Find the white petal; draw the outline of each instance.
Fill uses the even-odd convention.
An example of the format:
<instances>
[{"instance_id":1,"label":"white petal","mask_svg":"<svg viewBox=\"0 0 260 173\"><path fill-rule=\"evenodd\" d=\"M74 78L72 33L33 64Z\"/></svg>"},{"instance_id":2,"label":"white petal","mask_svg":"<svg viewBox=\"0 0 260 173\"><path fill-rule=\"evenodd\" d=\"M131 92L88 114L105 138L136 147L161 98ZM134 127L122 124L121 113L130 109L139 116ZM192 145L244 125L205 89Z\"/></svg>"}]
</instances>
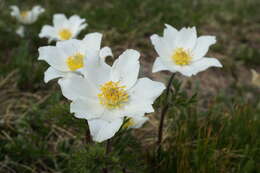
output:
<instances>
[{"instance_id":1,"label":"white petal","mask_svg":"<svg viewBox=\"0 0 260 173\"><path fill-rule=\"evenodd\" d=\"M99 142L105 141L106 140L112 138L115 134L120 128L123 122L123 120L121 119L116 119L116 120L112 122L108 122L103 120L97 119L93 119L95 120L89 120L88 122L90 130L91 135L94 141Z\"/></svg>"},{"instance_id":2,"label":"white petal","mask_svg":"<svg viewBox=\"0 0 260 173\"><path fill-rule=\"evenodd\" d=\"M34 6L32 10L32 12L35 14L33 15L38 15L44 12L45 10L45 9L38 5L36 6Z\"/></svg>"},{"instance_id":3,"label":"white petal","mask_svg":"<svg viewBox=\"0 0 260 173\"><path fill-rule=\"evenodd\" d=\"M169 37L173 39L175 39L178 33L178 30L172 26L168 24L165 24L166 28L165 27L163 36L165 37Z\"/></svg>"},{"instance_id":4,"label":"white petal","mask_svg":"<svg viewBox=\"0 0 260 173\"><path fill-rule=\"evenodd\" d=\"M85 77L89 79L89 81L93 82L93 83L98 89L102 85L110 80L110 75L111 67L108 65L102 60L100 58L98 55L91 57L88 56L85 60L85 64L86 64L83 68L79 70Z\"/></svg>"},{"instance_id":5,"label":"white petal","mask_svg":"<svg viewBox=\"0 0 260 173\"><path fill-rule=\"evenodd\" d=\"M24 36L25 29L24 26L20 26L16 31L16 34L23 38Z\"/></svg>"},{"instance_id":6,"label":"white petal","mask_svg":"<svg viewBox=\"0 0 260 173\"><path fill-rule=\"evenodd\" d=\"M120 80L120 84L126 86L126 89L128 89L132 87L135 83L137 79L139 72L140 64L139 60L140 56L140 54L138 51L130 49L128 49L119 56L119 57L114 63L112 67L111 76L111 80L116 82Z\"/></svg>"},{"instance_id":7,"label":"white petal","mask_svg":"<svg viewBox=\"0 0 260 173\"><path fill-rule=\"evenodd\" d=\"M70 56L72 56L76 54L76 53L80 53L84 55L85 54L85 50L82 51L80 50L83 45L81 40L73 39L69 39L71 40L59 41L56 43L57 48L61 48L59 49L62 50L65 56L64 62L65 60L66 62L66 59Z\"/></svg>"},{"instance_id":8,"label":"white petal","mask_svg":"<svg viewBox=\"0 0 260 173\"><path fill-rule=\"evenodd\" d=\"M91 52L97 52L99 51L101 46L102 34L100 33L95 32L97 33L92 33L85 35L84 39L83 40L84 44L85 44L88 51Z\"/></svg>"},{"instance_id":9,"label":"white petal","mask_svg":"<svg viewBox=\"0 0 260 173\"><path fill-rule=\"evenodd\" d=\"M196 43L197 37L196 28L194 27L190 28L183 28L179 31L178 36L176 42L176 47L183 48L187 50L192 50L194 47Z\"/></svg>"},{"instance_id":10,"label":"white petal","mask_svg":"<svg viewBox=\"0 0 260 173\"><path fill-rule=\"evenodd\" d=\"M192 52L194 56L194 60L197 60L205 56L208 51L209 47L214 44L216 43L216 39L215 36L201 36L197 39L196 44Z\"/></svg>"},{"instance_id":11,"label":"white petal","mask_svg":"<svg viewBox=\"0 0 260 173\"><path fill-rule=\"evenodd\" d=\"M36 5L38 6L34 6L32 10L32 21L35 22L38 18L40 14L41 14L46 10L41 7L42 6Z\"/></svg>"},{"instance_id":12,"label":"white petal","mask_svg":"<svg viewBox=\"0 0 260 173\"><path fill-rule=\"evenodd\" d=\"M165 89L165 85L163 83L154 81L148 78L139 78L135 86L129 90L129 93L132 99L146 100L150 100L152 104L153 101L154 102L155 99L160 96L164 89Z\"/></svg>"},{"instance_id":13,"label":"white petal","mask_svg":"<svg viewBox=\"0 0 260 173\"><path fill-rule=\"evenodd\" d=\"M65 21L66 23L67 21L68 20L64 14L54 14L53 19L53 23L55 28L58 28L63 27Z\"/></svg>"},{"instance_id":14,"label":"white petal","mask_svg":"<svg viewBox=\"0 0 260 173\"><path fill-rule=\"evenodd\" d=\"M193 75L197 74L197 73L205 70L209 68L210 67L222 67L222 65L217 59L213 58L203 58L193 63L192 66L194 70L193 71Z\"/></svg>"},{"instance_id":15,"label":"white petal","mask_svg":"<svg viewBox=\"0 0 260 173\"><path fill-rule=\"evenodd\" d=\"M222 67L222 66L218 60L214 58L201 58L201 59L194 62L190 65L186 66L177 66L176 65L175 70L188 77L195 75L199 72L203 71L210 67Z\"/></svg>"},{"instance_id":16,"label":"white petal","mask_svg":"<svg viewBox=\"0 0 260 173\"><path fill-rule=\"evenodd\" d=\"M125 116L124 111L121 109L109 109L105 108L103 113L100 118L100 119L111 122L115 120L115 119L122 118Z\"/></svg>"},{"instance_id":17,"label":"white petal","mask_svg":"<svg viewBox=\"0 0 260 173\"><path fill-rule=\"evenodd\" d=\"M75 113L75 116L78 118L87 119L87 120L95 118L97 118L104 112L104 108L103 107L99 102L98 100L89 99L85 98L87 99L79 99L75 100L71 103L70 110L71 113Z\"/></svg>"},{"instance_id":18,"label":"white petal","mask_svg":"<svg viewBox=\"0 0 260 173\"><path fill-rule=\"evenodd\" d=\"M67 58L66 56L61 49L53 46L44 46L46 47L41 47L38 49L39 53L39 60L45 60L45 61L56 69L64 72L69 70L67 66L65 61L63 60Z\"/></svg>"},{"instance_id":19,"label":"white petal","mask_svg":"<svg viewBox=\"0 0 260 173\"><path fill-rule=\"evenodd\" d=\"M193 66L189 65L190 66L175 66L174 69L175 71L179 72L183 75L189 77L193 75L195 70L194 70Z\"/></svg>"},{"instance_id":20,"label":"white petal","mask_svg":"<svg viewBox=\"0 0 260 173\"><path fill-rule=\"evenodd\" d=\"M153 65L152 73L153 71L153 73L164 70L168 70L170 69L166 66L165 66L160 57L157 57Z\"/></svg>"},{"instance_id":21,"label":"white petal","mask_svg":"<svg viewBox=\"0 0 260 173\"><path fill-rule=\"evenodd\" d=\"M155 34L150 37L152 44L153 44L156 51L160 57L167 57L167 58L171 55L173 50L172 49L168 42L165 38L159 37L159 36Z\"/></svg>"},{"instance_id":22,"label":"white petal","mask_svg":"<svg viewBox=\"0 0 260 173\"><path fill-rule=\"evenodd\" d=\"M101 59L105 60L106 57L111 56L113 57L113 55L112 51L110 47L104 47L100 50L99 55L101 58Z\"/></svg>"},{"instance_id":23,"label":"white petal","mask_svg":"<svg viewBox=\"0 0 260 173\"><path fill-rule=\"evenodd\" d=\"M74 15L70 17L69 20L70 26L74 34L74 37L78 35L81 31L87 27L87 24L85 23L85 19L80 18L78 15Z\"/></svg>"},{"instance_id":24,"label":"white petal","mask_svg":"<svg viewBox=\"0 0 260 173\"><path fill-rule=\"evenodd\" d=\"M154 112L152 105L155 99L160 96L164 89L165 89L165 85L162 83L153 81L148 78L140 78L134 87L130 89L128 93L130 97L130 99L129 103L125 105L125 109L124 110L126 116L132 116L141 115L145 113L149 113Z\"/></svg>"},{"instance_id":25,"label":"white petal","mask_svg":"<svg viewBox=\"0 0 260 173\"><path fill-rule=\"evenodd\" d=\"M171 48L174 49L176 46L176 41L178 34L178 30L171 26L172 25L165 24L166 28L165 27L163 36L168 42Z\"/></svg>"},{"instance_id":26,"label":"white petal","mask_svg":"<svg viewBox=\"0 0 260 173\"><path fill-rule=\"evenodd\" d=\"M20 11L18 7L14 5L12 5L11 7L10 5L11 12L11 16L16 17L18 17L20 15Z\"/></svg>"},{"instance_id":27,"label":"white petal","mask_svg":"<svg viewBox=\"0 0 260 173\"><path fill-rule=\"evenodd\" d=\"M131 102L125 105L121 115L128 116L128 117L132 117L138 115L144 115L146 113L150 113L154 112L154 109L152 105L154 103L150 101L152 100L145 100L144 98L144 100L140 98L140 100L134 99L136 100L131 100Z\"/></svg>"},{"instance_id":28,"label":"white petal","mask_svg":"<svg viewBox=\"0 0 260 173\"><path fill-rule=\"evenodd\" d=\"M94 87L92 83L90 83L87 79L80 76L74 75L73 76L61 79L58 82L61 88L62 92L63 95L70 100L83 99L90 99L97 100L98 98L97 96L98 92L97 88Z\"/></svg>"},{"instance_id":29,"label":"white petal","mask_svg":"<svg viewBox=\"0 0 260 173\"><path fill-rule=\"evenodd\" d=\"M150 36L150 39L153 45L155 45L158 41L160 37L156 34L152 34L154 35Z\"/></svg>"},{"instance_id":30,"label":"white petal","mask_svg":"<svg viewBox=\"0 0 260 173\"><path fill-rule=\"evenodd\" d=\"M61 77L65 77L67 73L65 72L59 71L53 68L54 67L50 67L45 71L44 76L44 82L46 83L53 79Z\"/></svg>"},{"instance_id":31,"label":"white petal","mask_svg":"<svg viewBox=\"0 0 260 173\"><path fill-rule=\"evenodd\" d=\"M52 26L48 25L44 25L42 29L41 30L40 34L39 35L40 38L45 38L43 37L48 38L49 38L50 42L52 40L58 40L58 38L55 30Z\"/></svg>"}]
</instances>

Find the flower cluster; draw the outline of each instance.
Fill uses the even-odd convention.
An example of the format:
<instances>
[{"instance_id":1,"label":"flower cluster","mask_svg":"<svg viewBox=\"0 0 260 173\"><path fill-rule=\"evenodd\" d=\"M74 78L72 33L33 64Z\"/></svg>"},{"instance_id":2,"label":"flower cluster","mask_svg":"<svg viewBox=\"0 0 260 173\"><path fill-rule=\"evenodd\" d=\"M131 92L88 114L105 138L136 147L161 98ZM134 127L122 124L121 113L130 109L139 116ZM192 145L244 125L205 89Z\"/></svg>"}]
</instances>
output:
<instances>
[{"instance_id":1,"label":"flower cluster","mask_svg":"<svg viewBox=\"0 0 260 173\"><path fill-rule=\"evenodd\" d=\"M44 60L51 66L45 71L44 80L46 82L59 77L58 83L60 86L63 94L67 99L71 100L70 110L75 117L88 120L90 131L94 141L101 142L112 137L121 127L126 128L140 128L148 119L144 114L154 112L152 105L155 99L160 96L165 87L162 83L153 81L148 78L142 78L138 79L140 64L139 60L140 56L139 52L135 50L129 49L123 52L114 62L112 66L108 65L105 60L107 56L113 56L111 49L108 47L101 48L102 33L88 33L82 40L74 39L80 31L87 26L84 20L75 15L68 19L62 14L55 14L53 17L53 27L47 25L43 27L39 37L46 37L51 41L57 41L56 46L45 46L39 48L39 60Z\"/></svg>"},{"instance_id":2,"label":"flower cluster","mask_svg":"<svg viewBox=\"0 0 260 173\"><path fill-rule=\"evenodd\" d=\"M110 65L106 63L106 57L113 55L110 47L101 47L102 33L89 33L82 39L76 38L81 31L87 27L85 20L76 15L67 18L64 14L54 14L53 19L53 26L48 25L44 25L39 35L40 38L46 38L50 41L56 41L56 45L39 47L39 60L45 60L50 66L46 71L44 77L45 82L58 78L58 83L64 96L71 101L70 107L70 111L76 118L87 119L91 135L94 141L101 142L112 137L122 128L139 128L149 119L145 114L154 112L153 104L156 99L161 95L165 88L163 83L154 81L146 77L138 78L140 67L140 53L132 49L127 49ZM155 34L151 36L151 41L159 57L155 60L152 71L156 72L164 70L168 70L174 73L178 72L185 76L192 76L210 67L223 67L217 59L213 58L205 57L210 46L216 42L215 36L203 36L197 37L197 33L195 27L189 28L182 28L180 31L167 24L162 37ZM18 8L12 7L13 10L12 15L17 17L20 22L26 24L34 22L42 11L38 6L33 8L32 12L19 12Z\"/></svg>"},{"instance_id":3,"label":"flower cluster","mask_svg":"<svg viewBox=\"0 0 260 173\"><path fill-rule=\"evenodd\" d=\"M131 49L128 49L120 55L118 59L114 62L112 66L107 65L97 54L92 56L92 60L81 69L82 76L76 75L72 75L66 78L60 79L58 83L61 87L62 92L65 97L72 101L71 106L71 112L74 113L77 118L82 118L87 119L93 139L99 142L111 138L120 128L124 122L124 120L130 118L132 124L128 123L128 126L134 126L141 121L146 120L145 113L149 113L154 111L152 104L157 97L161 94L165 87L162 83L153 81L148 78L142 78L138 79L138 75L140 66L139 60L140 56L139 52Z\"/></svg>"}]
</instances>

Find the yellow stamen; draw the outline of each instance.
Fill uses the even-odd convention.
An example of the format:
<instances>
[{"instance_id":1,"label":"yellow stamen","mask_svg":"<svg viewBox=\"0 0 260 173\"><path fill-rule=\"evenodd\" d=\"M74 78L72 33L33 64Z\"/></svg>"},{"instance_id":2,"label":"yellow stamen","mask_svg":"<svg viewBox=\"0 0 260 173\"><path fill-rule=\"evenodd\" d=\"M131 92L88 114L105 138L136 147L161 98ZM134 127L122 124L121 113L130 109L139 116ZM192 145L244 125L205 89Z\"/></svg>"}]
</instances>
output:
<instances>
[{"instance_id":1,"label":"yellow stamen","mask_svg":"<svg viewBox=\"0 0 260 173\"><path fill-rule=\"evenodd\" d=\"M173 53L171 57L172 59L175 63L176 64L182 66L189 65L191 62L191 58L192 60L191 54L190 52L185 50L182 48L177 48Z\"/></svg>"},{"instance_id":2,"label":"yellow stamen","mask_svg":"<svg viewBox=\"0 0 260 173\"><path fill-rule=\"evenodd\" d=\"M78 69L83 67L84 63L83 61L84 57L85 56L79 53L78 53L73 56L69 56L66 61L68 68L72 71L74 71Z\"/></svg>"},{"instance_id":3,"label":"yellow stamen","mask_svg":"<svg viewBox=\"0 0 260 173\"><path fill-rule=\"evenodd\" d=\"M29 12L30 11L21 11L20 14L22 18L26 18L28 16Z\"/></svg>"},{"instance_id":4,"label":"yellow stamen","mask_svg":"<svg viewBox=\"0 0 260 173\"><path fill-rule=\"evenodd\" d=\"M129 97L125 89L125 86L120 86L120 84L119 82L115 82L109 81L100 87L100 90L101 92L98 96L100 103L101 104L107 108L110 109L120 108L128 101Z\"/></svg>"},{"instance_id":5,"label":"yellow stamen","mask_svg":"<svg viewBox=\"0 0 260 173\"><path fill-rule=\"evenodd\" d=\"M123 126L123 128L128 129L130 127L134 126L135 124L134 120L132 119L134 118L128 118L126 122Z\"/></svg>"},{"instance_id":6,"label":"yellow stamen","mask_svg":"<svg viewBox=\"0 0 260 173\"><path fill-rule=\"evenodd\" d=\"M69 40L72 36L72 32L68 29L61 29L58 34L61 40Z\"/></svg>"}]
</instances>

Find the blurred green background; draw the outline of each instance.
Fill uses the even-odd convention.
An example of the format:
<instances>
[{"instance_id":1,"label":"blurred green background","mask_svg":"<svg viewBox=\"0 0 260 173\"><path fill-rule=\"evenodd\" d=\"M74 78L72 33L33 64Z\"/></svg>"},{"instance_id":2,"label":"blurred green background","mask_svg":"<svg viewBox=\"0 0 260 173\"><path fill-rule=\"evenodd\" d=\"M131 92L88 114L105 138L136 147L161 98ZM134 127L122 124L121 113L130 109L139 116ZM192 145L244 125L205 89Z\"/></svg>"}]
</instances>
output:
<instances>
[{"instance_id":1,"label":"blurred green background","mask_svg":"<svg viewBox=\"0 0 260 173\"><path fill-rule=\"evenodd\" d=\"M221 1L211 0L85 0L0 0L0 7L0 110L0 172L11 173L15 172L20 173L71 173L100 172L105 164L110 164L112 172L170 172L187 173L191 172L200 173L260 173L260 90L252 85L250 69L260 70L260 27L259 0L225 0ZM69 102L62 97L60 90L55 81L44 85L43 74L48 67L46 63L37 61L39 47L48 45L47 40L37 38L43 25L52 23L52 16L56 13L64 13L68 16L75 14L86 19L89 26L80 34L79 38L90 32L103 32L103 46L111 46L116 57L127 48L132 48L141 52L141 76L145 75L160 81L166 81L170 73L163 73L151 74L151 67L156 55L149 38L153 33L162 34L165 22L179 29L185 26L196 26L199 35L216 35L218 41L211 49L208 55L219 59L225 66L221 69L210 69L191 78L185 78L178 74L175 84L177 88L181 85L167 119L163 151L159 158L154 152L159 112L150 115L150 120L143 128L133 131L128 131L113 140L113 153L105 157L103 144L90 145L85 143L86 121L74 118L69 112ZM43 6L46 11L35 24L26 26L27 34L26 38L21 38L14 33L19 25L15 19L10 16L9 5L17 5L23 9L28 9L37 4ZM163 95L154 106L159 107L163 99ZM191 96L197 93L196 99Z\"/></svg>"}]
</instances>

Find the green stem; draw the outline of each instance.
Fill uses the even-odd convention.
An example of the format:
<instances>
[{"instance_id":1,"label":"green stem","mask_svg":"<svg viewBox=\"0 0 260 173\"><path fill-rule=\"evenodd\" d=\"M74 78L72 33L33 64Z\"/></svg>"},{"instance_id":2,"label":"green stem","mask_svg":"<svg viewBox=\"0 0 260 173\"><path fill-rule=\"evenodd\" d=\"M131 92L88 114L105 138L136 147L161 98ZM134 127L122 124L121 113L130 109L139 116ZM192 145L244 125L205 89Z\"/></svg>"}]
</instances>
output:
<instances>
[{"instance_id":1,"label":"green stem","mask_svg":"<svg viewBox=\"0 0 260 173\"><path fill-rule=\"evenodd\" d=\"M111 151L111 139L108 139L106 145L106 151L105 155L108 156L108 155ZM103 167L103 173L109 173L109 170L107 165L104 169Z\"/></svg>"},{"instance_id":2,"label":"green stem","mask_svg":"<svg viewBox=\"0 0 260 173\"><path fill-rule=\"evenodd\" d=\"M85 136L85 140L86 144L91 144L93 142L91 136L89 128L89 125L86 129ZM86 123L88 124L87 120Z\"/></svg>"},{"instance_id":3,"label":"green stem","mask_svg":"<svg viewBox=\"0 0 260 173\"><path fill-rule=\"evenodd\" d=\"M165 105L163 107L161 113L160 122L158 130L158 142L157 140L158 147L158 151L161 147L159 146L161 146L163 134L163 128L165 116L168 110L169 106L169 96L171 85L175 75L175 73L173 73L170 78L167 85L166 92L166 101L167 101Z\"/></svg>"}]
</instances>

